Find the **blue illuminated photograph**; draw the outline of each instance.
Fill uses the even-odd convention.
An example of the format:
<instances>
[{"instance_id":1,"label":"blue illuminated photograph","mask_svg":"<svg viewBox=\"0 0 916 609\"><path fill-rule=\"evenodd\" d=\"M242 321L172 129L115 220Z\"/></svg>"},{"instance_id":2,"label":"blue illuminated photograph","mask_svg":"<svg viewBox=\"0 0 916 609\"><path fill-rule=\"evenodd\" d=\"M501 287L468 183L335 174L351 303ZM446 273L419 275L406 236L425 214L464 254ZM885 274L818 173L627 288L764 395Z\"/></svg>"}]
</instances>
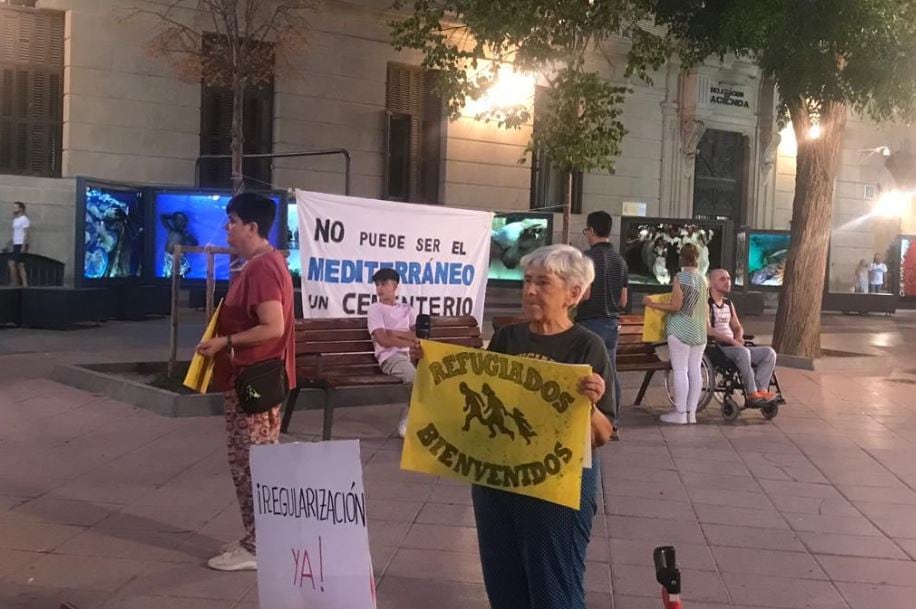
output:
<instances>
[{"instance_id":1,"label":"blue illuminated photograph","mask_svg":"<svg viewBox=\"0 0 916 609\"><path fill-rule=\"evenodd\" d=\"M747 270L750 286L765 286L782 287L783 278L790 241L790 233L757 233L751 232L748 237L748 257Z\"/></svg>"},{"instance_id":2,"label":"blue illuminated photograph","mask_svg":"<svg viewBox=\"0 0 916 609\"><path fill-rule=\"evenodd\" d=\"M85 246L83 276L87 279L131 278L141 276L144 240L143 193L138 190L122 190L88 185L85 194Z\"/></svg>"},{"instance_id":3,"label":"blue illuminated photograph","mask_svg":"<svg viewBox=\"0 0 916 609\"><path fill-rule=\"evenodd\" d=\"M173 265L179 265L179 275L186 279L206 279L207 269L206 255L202 253L183 253L175 259L174 246L204 246L227 247L226 233L225 229L227 218L225 209L232 195L221 193L181 192L156 192L154 226L155 231L154 252L155 276L163 278L171 277ZM220 280L229 280L230 260L229 255L215 255L214 260L215 279ZM279 227L276 221L269 235L269 241L275 245L279 243ZM279 197L270 196L276 204Z\"/></svg>"},{"instance_id":4,"label":"blue illuminated photograph","mask_svg":"<svg viewBox=\"0 0 916 609\"><path fill-rule=\"evenodd\" d=\"M520 262L522 257L538 248L550 244L552 225L550 218L544 214L528 214L521 213L495 216L492 223L491 234L490 259L487 279L522 282L523 272Z\"/></svg>"},{"instance_id":5,"label":"blue illuminated photograph","mask_svg":"<svg viewBox=\"0 0 916 609\"><path fill-rule=\"evenodd\" d=\"M287 222L287 246L288 252L287 265L293 277L301 277L301 264L299 240L299 228L296 202L288 205Z\"/></svg>"}]
</instances>

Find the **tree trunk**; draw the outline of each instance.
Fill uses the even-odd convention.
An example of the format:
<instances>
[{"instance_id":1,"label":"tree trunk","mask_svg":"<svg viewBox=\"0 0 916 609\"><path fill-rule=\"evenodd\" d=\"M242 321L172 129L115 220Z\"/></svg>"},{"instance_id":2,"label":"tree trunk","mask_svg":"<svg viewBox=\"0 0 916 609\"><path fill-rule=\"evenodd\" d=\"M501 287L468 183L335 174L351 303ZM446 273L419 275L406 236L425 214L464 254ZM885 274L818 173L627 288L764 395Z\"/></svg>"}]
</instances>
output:
<instances>
[{"instance_id":1,"label":"tree trunk","mask_svg":"<svg viewBox=\"0 0 916 609\"><path fill-rule=\"evenodd\" d=\"M233 193L238 194L244 190L243 164L243 152L244 144L243 121L245 83L238 79L234 79L233 86L233 97L231 139L231 174Z\"/></svg>"},{"instance_id":2,"label":"tree trunk","mask_svg":"<svg viewBox=\"0 0 916 609\"><path fill-rule=\"evenodd\" d=\"M571 240L571 229L570 225L571 221L572 190L573 186L573 172L569 171L565 173L564 200L562 219L562 243L566 244L570 244Z\"/></svg>"},{"instance_id":3,"label":"tree trunk","mask_svg":"<svg viewBox=\"0 0 916 609\"><path fill-rule=\"evenodd\" d=\"M836 103L825 103L819 121L821 136L815 139L807 138L812 123L803 99L789 101L789 110L797 142L797 167L791 231L791 243L786 263L782 290L777 313L773 345L778 353L816 359L820 354L821 309L830 239L834 186L847 114L846 105Z\"/></svg>"}]
</instances>

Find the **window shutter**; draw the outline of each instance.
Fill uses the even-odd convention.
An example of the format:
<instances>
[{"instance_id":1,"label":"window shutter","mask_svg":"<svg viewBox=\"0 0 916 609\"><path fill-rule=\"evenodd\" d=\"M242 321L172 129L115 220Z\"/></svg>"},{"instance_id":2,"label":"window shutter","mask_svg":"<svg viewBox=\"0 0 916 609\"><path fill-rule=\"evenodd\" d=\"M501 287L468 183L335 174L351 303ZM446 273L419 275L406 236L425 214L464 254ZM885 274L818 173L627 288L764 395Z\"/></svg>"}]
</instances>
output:
<instances>
[{"instance_id":1,"label":"window shutter","mask_svg":"<svg viewBox=\"0 0 916 609\"><path fill-rule=\"evenodd\" d=\"M215 87L202 84L201 95L200 155L231 154L233 99L233 93L230 87ZM260 87L250 86L245 89L242 123L244 143L243 154L262 154L273 152L273 83ZM226 188L231 186L231 159L206 159L201 161L200 184L204 186ZM267 189L271 183L271 159L243 159L243 172L247 188ZM205 44L213 39L209 36L205 36Z\"/></svg>"},{"instance_id":2,"label":"window shutter","mask_svg":"<svg viewBox=\"0 0 916 609\"><path fill-rule=\"evenodd\" d=\"M244 116L243 120L245 139L245 154L263 154L272 152L273 146L272 128L273 124L273 85L259 87L249 87L246 91ZM271 159L266 158L248 159L243 162L244 174L252 178L249 186L253 188L268 188L272 181Z\"/></svg>"},{"instance_id":3,"label":"window shutter","mask_svg":"<svg viewBox=\"0 0 916 609\"><path fill-rule=\"evenodd\" d=\"M62 12L0 7L0 172L29 175L56 176L60 174L62 127L62 100L64 19Z\"/></svg>"},{"instance_id":4,"label":"window shutter","mask_svg":"<svg viewBox=\"0 0 916 609\"><path fill-rule=\"evenodd\" d=\"M386 106L389 116L409 117L409 149L407 175L408 200L433 203L438 202L439 172L441 141L442 103L433 86L433 80L421 67L389 63L387 71ZM400 142L387 141L386 146L386 164L390 164L391 151L400 149ZM407 130L387 128L386 135L390 140L391 134L402 134ZM386 190L384 197L398 199Z\"/></svg>"},{"instance_id":5,"label":"window shutter","mask_svg":"<svg viewBox=\"0 0 916 609\"><path fill-rule=\"evenodd\" d=\"M200 155L230 154L231 150L232 94L230 89L202 86L201 115ZM212 187L227 187L231 185L231 159L204 159L201 163L201 185Z\"/></svg>"},{"instance_id":6,"label":"window shutter","mask_svg":"<svg viewBox=\"0 0 916 609\"><path fill-rule=\"evenodd\" d=\"M423 109L422 80L422 71L419 67L388 63L388 84L386 92L386 105L389 111L410 115L410 152L408 160L408 200L416 200L418 194L420 178L419 160L421 141L421 120Z\"/></svg>"}]
</instances>

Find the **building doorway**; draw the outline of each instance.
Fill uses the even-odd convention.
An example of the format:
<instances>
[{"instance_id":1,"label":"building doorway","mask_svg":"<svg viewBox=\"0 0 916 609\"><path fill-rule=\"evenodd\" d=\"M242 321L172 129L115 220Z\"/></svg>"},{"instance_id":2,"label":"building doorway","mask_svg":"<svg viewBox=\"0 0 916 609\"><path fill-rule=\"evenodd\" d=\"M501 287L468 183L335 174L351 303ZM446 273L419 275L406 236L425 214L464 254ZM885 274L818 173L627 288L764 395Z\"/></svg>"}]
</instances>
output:
<instances>
[{"instance_id":1,"label":"building doorway","mask_svg":"<svg viewBox=\"0 0 916 609\"><path fill-rule=\"evenodd\" d=\"M695 159L695 170L693 216L698 219L732 221L735 226L741 226L746 222L747 146L747 138L740 133L721 130L707 130L701 138Z\"/></svg>"}]
</instances>

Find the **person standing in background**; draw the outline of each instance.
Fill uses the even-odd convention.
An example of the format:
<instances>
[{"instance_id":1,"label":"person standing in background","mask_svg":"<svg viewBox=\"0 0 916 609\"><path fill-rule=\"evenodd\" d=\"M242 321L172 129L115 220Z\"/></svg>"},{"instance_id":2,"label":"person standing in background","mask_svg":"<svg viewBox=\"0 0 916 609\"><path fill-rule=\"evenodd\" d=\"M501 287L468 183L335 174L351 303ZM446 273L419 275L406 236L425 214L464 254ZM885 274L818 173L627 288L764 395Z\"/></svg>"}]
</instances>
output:
<instances>
[{"instance_id":1,"label":"person standing in background","mask_svg":"<svg viewBox=\"0 0 916 609\"><path fill-rule=\"evenodd\" d=\"M881 254L876 253L873 259L873 263L869 264L868 268L869 282L869 293L878 293L883 292L885 278L888 268L883 262Z\"/></svg>"},{"instance_id":2,"label":"person standing in background","mask_svg":"<svg viewBox=\"0 0 916 609\"><path fill-rule=\"evenodd\" d=\"M869 272L868 268L869 266L865 259L861 259L855 270L854 277L854 293L868 293L869 289Z\"/></svg>"},{"instance_id":3,"label":"person standing in background","mask_svg":"<svg viewBox=\"0 0 916 609\"><path fill-rule=\"evenodd\" d=\"M293 287L284 256L275 250L269 241L269 232L276 216L276 206L269 198L253 193L240 193L231 199L227 207L227 242L234 255L247 262L231 285L220 309L217 328L218 336L198 345L197 352L206 357L216 357L213 375L213 390L224 392L224 412L230 470L236 490L244 531L243 539L222 546L220 554L208 560L207 567L222 571L257 570L254 504L250 466L250 451L252 446L278 443L280 431L280 403L263 412L249 413L243 409L235 385L236 378L249 367L272 360L283 360L289 389L294 387L296 378Z\"/></svg>"},{"instance_id":4,"label":"person standing in background","mask_svg":"<svg viewBox=\"0 0 916 609\"><path fill-rule=\"evenodd\" d=\"M680 258L682 270L674 277L670 303L655 302L648 296L644 297L643 305L670 313L666 319L666 331L674 384L675 410L660 417L662 422L673 424L696 424L696 413L702 386L701 364L707 341L708 309L708 285L706 279L697 269L699 254L697 247L691 243L681 247Z\"/></svg>"},{"instance_id":5,"label":"person standing in background","mask_svg":"<svg viewBox=\"0 0 916 609\"><path fill-rule=\"evenodd\" d=\"M30 221L26 214L26 207L24 203L16 201L14 205L12 227L12 239L10 243L12 255L9 264L10 285L20 285L28 288L28 282L23 253L27 253L29 248L29 239Z\"/></svg>"},{"instance_id":6,"label":"person standing in background","mask_svg":"<svg viewBox=\"0 0 916 609\"><path fill-rule=\"evenodd\" d=\"M605 344L611 364L616 371L616 356L620 324L619 315L626 309L628 297L628 268L627 264L609 241L612 224L611 216L603 211L589 213L586 220L587 224L583 232L590 247L584 254L593 261L595 272L595 278L588 291L585 299L580 302L576 310L576 323L597 334ZM615 373L614 383L615 399L612 420L614 426L612 440L619 440L618 430L619 408L621 401L621 385L618 377Z\"/></svg>"}]
</instances>

